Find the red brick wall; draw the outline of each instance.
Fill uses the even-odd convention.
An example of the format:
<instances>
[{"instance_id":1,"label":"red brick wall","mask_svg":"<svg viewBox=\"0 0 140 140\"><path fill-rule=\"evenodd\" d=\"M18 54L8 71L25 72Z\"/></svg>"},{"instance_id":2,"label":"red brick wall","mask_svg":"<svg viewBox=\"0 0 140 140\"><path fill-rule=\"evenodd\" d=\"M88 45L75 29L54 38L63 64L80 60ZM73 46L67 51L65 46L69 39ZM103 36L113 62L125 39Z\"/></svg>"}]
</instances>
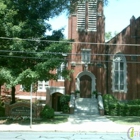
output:
<instances>
[{"instance_id":1,"label":"red brick wall","mask_svg":"<svg viewBox=\"0 0 140 140\"><path fill-rule=\"evenodd\" d=\"M70 93L75 90L75 80L77 76L80 72L84 71L84 66L85 65L81 64L81 49L91 49L91 64L88 65L88 71L92 72L95 75L96 79L96 89L102 93L104 93L106 92L105 85L105 70L102 66L102 68L98 68L96 65L97 62L96 61L103 63L105 62L102 62L104 58L103 56L98 56L93 54L101 54L105 53L105 47L104 45L96 44L90 44L93 43L104 43L104 20L103 9L103 5L101 1L97 3L97 13L103 15L101 16L97 16L97 31L95 32L87 32L85 31L79 32L76 30L77 26L77 18L76 14L69 17L68 24L68 39L74 39L75 44L74 42L72 45L72 49L71 53L73 54L75 54L70 56L69 67L69 69L73 69L75 73L71 74L71 81L66 81L66 92L69 93ZM71 65L70 63L73 61L77 62L75 67L71 67ZM80 42L82 43L79 43Z\"/></svg>"},{"instance_id":2,"label":"red brick wall","mask_svg":"<svg viewBox=\"0 0 140 140\"><path fill-rule=\"evenodd\" d=\"M116 36L111 40L107 43L118 44L115 46L110 45L108 53L111 54L115 54L119 52L120 52L125 55L130 54L140 54L140 46L130 45L129 46L125 45L118 45L121 44L140 44L140 18L136 19L136 21L134 17L132 17L130 21L130 25L128 26L123 30ZM126 56L127 66L127 89L128 89L127 93L113 93L111 89L112 88L111 69L112 63L108 63L109 67L108 72L108 93L110 93L114 94L117 98L121 100L126 99L131 100L129 99L133 99L140 98L140 61L140 57L137 57L137 60L132 60L132 57L130 56ZM134 36L138 36L136 37L134 39Z\"/></svg>"}]
</instances>

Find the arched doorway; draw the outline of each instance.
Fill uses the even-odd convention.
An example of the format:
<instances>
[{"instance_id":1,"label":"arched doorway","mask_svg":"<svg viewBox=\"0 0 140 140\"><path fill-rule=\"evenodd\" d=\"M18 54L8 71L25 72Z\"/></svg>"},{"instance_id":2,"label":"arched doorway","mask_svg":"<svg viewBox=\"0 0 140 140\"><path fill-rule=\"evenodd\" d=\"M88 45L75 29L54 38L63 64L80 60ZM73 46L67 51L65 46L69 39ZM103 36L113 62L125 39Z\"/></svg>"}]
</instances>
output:
<instances>
[{"instance_id":1,"label":"arched doorway","mask_svg":"<svg viewBox=\"0 0 140 140\"><path fill-rule=\"evenodd\" d=\"M94 74L88 71L84 71L80 73L77 75L75 86L76 84L76 90L79 90L80 92L80 97L83 98L89 98L91 97L91 93L96 90L95 85L96 87L96 81L95 83L96 78L95 78Z\"/></svg>"},{"instance_id":2,"label":"arched doorway","mask_svg":"<svg viewBox=\"0 0 140 140\"><path fill-rule=\"evenodd\" d=\"M56 111L61 111L60 101L60 97L63 95L61 93L55 92L57 93L53 93L52 96L52 108Z\"/></svg>"},{"instance_id":3,"label":"arched doorway","mask_svg":"<svg viewBox=\"0 0 140 140\"><path fill-rule=\"evenodd\" d=\"M92 81L91 77L87 75L84 75L80 77L80 97L83 98L91 98L91 91L92 93L91 89L92 85L91 86Z\"/></svg>"}]
</instances>

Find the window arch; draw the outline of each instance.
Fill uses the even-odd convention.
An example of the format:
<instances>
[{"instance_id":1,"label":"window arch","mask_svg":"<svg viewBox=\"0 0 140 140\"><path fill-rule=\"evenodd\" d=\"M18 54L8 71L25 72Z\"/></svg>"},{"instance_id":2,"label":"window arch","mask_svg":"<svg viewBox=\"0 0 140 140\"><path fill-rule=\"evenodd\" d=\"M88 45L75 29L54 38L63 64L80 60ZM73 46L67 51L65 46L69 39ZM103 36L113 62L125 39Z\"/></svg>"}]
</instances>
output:
<instances>
[{"instance_id":1,"label":"window arch","mask_svg":"<svg viewBox=\"0 0 140 140\"><path fill-rule=\"evenodd\" d=\"M112 88L113 92L122 92L126 93L127 91L127 71L126 67L127 67L126 63L126 59L124 55L120 53L119 53L115 55L113 59L112 70Z\"/></svg>"}]
</instances>

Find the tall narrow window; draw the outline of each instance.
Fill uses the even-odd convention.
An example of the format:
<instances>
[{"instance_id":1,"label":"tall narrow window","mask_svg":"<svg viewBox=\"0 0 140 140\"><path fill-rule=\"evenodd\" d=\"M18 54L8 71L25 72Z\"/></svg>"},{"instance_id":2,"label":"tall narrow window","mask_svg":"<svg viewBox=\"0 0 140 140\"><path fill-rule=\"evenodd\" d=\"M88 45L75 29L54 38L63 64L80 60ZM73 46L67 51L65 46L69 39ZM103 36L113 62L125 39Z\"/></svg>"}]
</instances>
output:
<instances>
[{"instance_id":1,"label":"tall narrow window","mask_svg":"<svg viewBox=\"0 0 140 140\"><path fill-rule=\"evenodd\" d=\"M97 24L96 26L97 22L96 24L97 20L97 0L93 0L95 1L89 1L88 6L88 31L96 31L97 30L96 28Z\"/></svg>"},{"instance_id":2,"label":"tall narrow window","mask_svg":"<svg viewBox=\"0 0 140 140\"><path fill-rule=\"evenodd\" d=\"M82 49L81 52L81 59L83 63L90 63L91 57L91 49Z\"/></svg>"},{"instance_id":3,"label":"tall narrow window","mask_svg":"<svg viewBox=\"0 0 140 140\"><path fill-rule=\"evenodd\" d=\"M126 92L127 90L126 74L126 61L125 57L121 54L117 54L117 56L116 54L113 60L113 71L112 69L113 78L112 76L113 80L111 81L113 81L112 86L113 84L113 92Z\"/></svg>"},{"instance_id":4,"label":"tall narrow window","mask_svg":"<svg viewBox=\"0 0 140 140\"><path fill-rule=\"evenodd\" d=\"M86 18L86 3L84 0L83 2L79 1L77 9L77 20L78 18L77 23L77 30L80 31L85 30L85 24L86 20L85 22Z\"/></svg>"},{"instance_id":5,"label":"tall narrow window","mask_svg":"<svg viewBox=\"0 0 140 140\"><path fill-rule=\"evenodd\" d=\"M64 76L63 78L62 73L65 68L65 63L62 63L58 69L57 68L58 80L62 80L63 82L64 78Z\"/></svg>"}]
</instances>

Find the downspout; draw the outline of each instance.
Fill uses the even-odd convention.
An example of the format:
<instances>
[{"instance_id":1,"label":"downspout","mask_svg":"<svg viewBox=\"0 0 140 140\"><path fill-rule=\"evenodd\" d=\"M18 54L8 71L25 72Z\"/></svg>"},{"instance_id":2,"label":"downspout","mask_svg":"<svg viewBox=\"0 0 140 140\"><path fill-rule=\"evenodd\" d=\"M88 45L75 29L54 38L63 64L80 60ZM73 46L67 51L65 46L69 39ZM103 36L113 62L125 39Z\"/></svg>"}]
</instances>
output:
<instances>
[{"instance_id":1,"label":"downspout","mask_svg":"<svg viewBox=\"0 0 140 140\"><path fill-rule=\"evenodd\" d=\"M108 80L109 72L108 74L109 70L109 63L108 65L109 61L109 55L108 57L109 46L107 45L105 45L105 52L106 56L105 57L106 71L106 91L107 95L109 91L108 90Z\"/></svg>"}]
</instances>

